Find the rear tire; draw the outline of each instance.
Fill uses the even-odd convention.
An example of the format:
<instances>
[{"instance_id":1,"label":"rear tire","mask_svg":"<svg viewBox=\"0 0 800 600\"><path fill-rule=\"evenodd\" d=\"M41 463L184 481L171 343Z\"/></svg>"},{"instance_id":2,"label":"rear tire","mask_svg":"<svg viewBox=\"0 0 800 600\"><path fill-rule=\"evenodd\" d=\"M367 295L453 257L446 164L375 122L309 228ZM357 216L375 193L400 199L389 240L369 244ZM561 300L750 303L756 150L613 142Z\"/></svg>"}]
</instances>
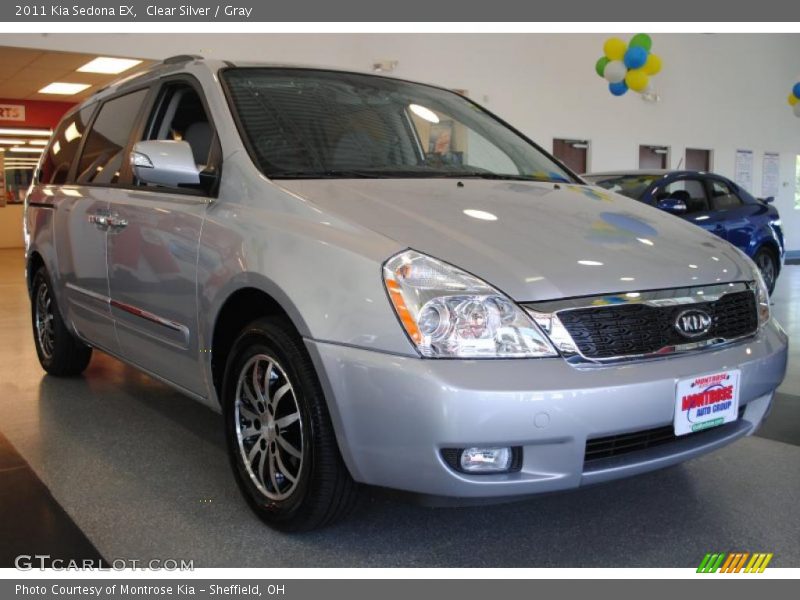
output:
<instances>
[{"instance_id":1,"label":"rear tire","mask_svg":"<svg viewBox=\"0 0 800 600\"><path fill-rule=\"evenodd\" d=\"M772 251L766 248L761 248L755 255L753 259L762 275L767 286L770 296L773 292L776 284L778 269L777 261Z\"/></svg>"},{"instance_id":2,"label":"rear tire","mask_svg":"<svg viewBox=\"0 0 800 600\"><path fill-rule=\"evenodd\" d=\"M43 369L50 375L61 377L80 375L86 368L91 360L92 349L75 337L63 321L52 285L45 268L41 267L35 274L33 279L31 300L33 333L38 359Z\"/></svg>"},{"instance_id":3,"label":"rear tire","mask_svg":"<svg viewBox=\"0 0 800 600\"><path fill-rule=\"evenodd\" d=\"M340 455L324 396L311 360L300 337L286 319L270 317L257 320L245 328L234 344L226 365L222 397L229 454L237 482L250 507L268 525L281 531L307 531L328 525L348 514L357 501L357 485L352 479Z\"/></svg>"}]
</instances>

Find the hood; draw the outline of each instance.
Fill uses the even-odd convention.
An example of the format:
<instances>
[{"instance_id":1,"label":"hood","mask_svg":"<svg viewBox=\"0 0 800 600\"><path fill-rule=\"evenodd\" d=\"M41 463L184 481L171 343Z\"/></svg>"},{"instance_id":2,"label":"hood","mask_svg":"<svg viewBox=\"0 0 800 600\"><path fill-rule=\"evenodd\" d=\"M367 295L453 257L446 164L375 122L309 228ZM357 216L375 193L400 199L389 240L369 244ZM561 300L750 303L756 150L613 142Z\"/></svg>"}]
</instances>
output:
<instances>
[{"instance_id":1,"label":"hood","mask_svg":"<svg viewBox=\"0 0 800 600\"><path fill-rule=\"evenodd\" d=\"M576 296L703 285L752 279L750 267L739 251L725 241L692 224L654 208L593 186L470 179L324 179L320 180L284 180L274 182L317 206L321 210L372 230L403 245L455 265L487 281L517 301L533 301Z\"/></svg>"}]
</instances>

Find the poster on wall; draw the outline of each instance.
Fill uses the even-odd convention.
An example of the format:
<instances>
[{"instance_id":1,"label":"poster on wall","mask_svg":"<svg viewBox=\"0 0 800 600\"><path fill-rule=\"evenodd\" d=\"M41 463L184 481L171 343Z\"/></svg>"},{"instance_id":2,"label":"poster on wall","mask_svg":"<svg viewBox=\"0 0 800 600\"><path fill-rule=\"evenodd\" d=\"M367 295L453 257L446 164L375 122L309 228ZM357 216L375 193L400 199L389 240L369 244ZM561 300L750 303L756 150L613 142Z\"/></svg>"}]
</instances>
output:
<instances>
[{"instance_id":1,"label":"poster on wall","mask_svg":"<svg viewBox=\"0 0 800 600\"><path fill-rule=\"evenodd\" d=\"M749 192L752 192L753 160L753 152L750 150L742 150L740 149L736 151L734 181L740 186Z\"/></svg>"},{"instance_id":2,"label":"poster on wall","mask_svg":"<svg viewBox=\"0 0 800 600\"><path fill-rule=\"evenodd\" d=\"M762 186L761 197L766 198L771 197L776 198L779 192L780 168L780 157L779 153L771 152L765 152L763 157L762 176Z\"/></svg>"}]
</instances>

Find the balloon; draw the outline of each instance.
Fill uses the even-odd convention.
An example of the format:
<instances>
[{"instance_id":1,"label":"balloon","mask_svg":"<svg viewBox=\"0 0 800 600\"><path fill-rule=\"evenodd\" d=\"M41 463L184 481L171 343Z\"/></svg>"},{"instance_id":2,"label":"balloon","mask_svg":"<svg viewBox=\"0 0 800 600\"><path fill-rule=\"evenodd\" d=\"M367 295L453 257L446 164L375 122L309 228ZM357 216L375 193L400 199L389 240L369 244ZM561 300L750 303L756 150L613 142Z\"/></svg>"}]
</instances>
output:
<instances>
[{"instance_id":1,"label":"balloon","mask_svg":"<svg viewBox=\"0 0 800 600\"><path fill-rule=\"evenodd\" d=\"M603 75L605 79L611 83L617 83L624 80L627 72L627 69L622 61L610 61L606 66Z\"/></svg>"},{"instance_id":2,"label":"balloon","mask_svg":"<svg viewBox=\"0 0 800 600\"><path fill-rule=\"evenodd\" d=\"M800 117L800 103L793 105L793 111L795 116Z\"/></svg>"},{"instance_id":3,"label":"balloon","mask_svg":"<svg viewBox=\"0 0 800 600\"><path fill-rule=\"evenodd\" d=\"M793 87L793 95L796 97L800 98L800 83L796 83Z\"/></svg>"},{"instance_id":4,"label":"balloon","mask_svg":"<svg viewBox=\"0 0 800 600\"><path fill-rule=\"evenodd\" d=\"M604 77L604 72L606 65L610 62L608 58L604 56L598 60L596 64L595 69L597 73L600 77Z\"/></svg>"},{"instance_id":5,"label":"balloon","mask_svg":"<svg viewBox=\"0 0 800 600\"><path fill-rule=\"evenodd\" d=\"M789 105L793 106L797 105L798 101L798 97L796 97L792 92L788 97L788 101Z\"/></svg>"},{"instance_id":6,"label":"balloon","mask_svg":"<svg viewBox=\"0 0 800 600\"><path fill-rule=\"evenodd\" d=\"M661 71L662 63L660 57L652 53L648 55L646 62L644 66L645 72L649 75L654 75Z\"/></svg>"},{"instance_id":7,"label":"balloon","mask_svg":"<svg viewBox=\"0 0 800 600\"><path fill-rule=\"evenodd\" d=\"M647 50L638 46L634 46L628 48L624 55L624 64L630 69L637 69L642 67L646 64L648 56Z\"/></svg>"},{"instance_id":8,"label":"balloon","mask_svg":"<svg viewBox=\"0 0 800 600\"><path fill-rule=\"evenodd\" d=\"M637 92L643 92L647 87L649 82L649 78L644 69L630 69L625 78L626 85L631 89Z\"/></svg>"},{"instance_id":9,"label":"balloon","mask_svg":"<svg viewBox=\"0 0 800 600\"><path fill-rule=\"evenodd\" d=\"M634 35L629 44L630 47L640 47L649 52L652 46L652 40L649 35L642 33Z\"/></svg>"},{"instance_id":10,"label":"balloon","mask_svg":"<svg viewBox=\"0 0 800 600\"><path fill-rule=\"evenodd\" d=\"M609 84L609 90L613 96L622 96L627 92L628 88L624 81L620 81L622 82L612 83Z\"/></svg>"},{"instance_id":11,"label":"balloon","mask_svg":"<svg viewBox=\"0 0 800 600\"><path fill-rule=\"evenodd\" d=\"M624 41L618 38L609 38L604 44L604 55L610 60L622 60L625 54L627 46Z\"/></svg>"}]
</instances>

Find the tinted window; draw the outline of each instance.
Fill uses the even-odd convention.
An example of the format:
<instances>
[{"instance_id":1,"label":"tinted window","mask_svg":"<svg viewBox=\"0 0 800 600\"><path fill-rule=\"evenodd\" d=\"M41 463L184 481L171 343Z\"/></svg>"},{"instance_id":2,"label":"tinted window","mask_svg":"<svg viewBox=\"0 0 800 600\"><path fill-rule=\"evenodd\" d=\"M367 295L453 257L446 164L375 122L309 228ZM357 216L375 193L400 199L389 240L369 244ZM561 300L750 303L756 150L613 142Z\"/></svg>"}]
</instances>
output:
<instances>
[{"instance_id":1,"label":"tinted window","mask_svg":"<svg viewBox=\"0 0 800 600\"><path fill-rule=\"evenodd\" d=\"M740 199L734 192L729 185L722 181L718 180L710 180L712 196L712 205L715 210L724 210L737 207L742 203Z\"/></svg>"},{"instance_id":2,"label":"tinted window","mask_svg":"<svg viewBox=\"0 0 800 600\"><path fill-rule=\"evenodd\" d=\"M519 135L458 94L432 87L383 77L306 69L257 69L228 69L224 75L238 117L257 164L269 177L428 177L475 176L541 180L573 181L572 177L545 154Z\"/></svg>"},{"instance_id":3,"label":"tinted window","mask_svg":"<svg viewBox=\"0 0 800 600\"><path fill-rule=\"evenodd\" d=\"M125 158L124 154L132 129L148 91L144 89L108 101L104 103L88 135L79 164L77 179L79 183L99 183L112 184L117 182Z\"/></svg>"},{"instance_id":4,"label":"tinted window","mask_svg":"<svg viewBox=\"0 0 800 600\"><path fill-rule=\"evenodd\" d=\"M655 196L657 201L668 197L683 200L687 206L687 213L703 212L709 210L708 200L704 184L701 180L695 179L684 179L672 182L665 186L658 189Z\"/></svg>"},{"instance_id":5,"label":"tinted window","mask_svg":"<svg viewBox=\"0 0 800 600\"><path fill-rule=\"evenodd\" d=\"M39 182L46 184L62 184L67 183L67 177L71 166L75 158L87 124L90 119L95 107L91 106L84 108L62 121L53 137L42 164L39 176Z\"/></svg>"}]
</instances>

